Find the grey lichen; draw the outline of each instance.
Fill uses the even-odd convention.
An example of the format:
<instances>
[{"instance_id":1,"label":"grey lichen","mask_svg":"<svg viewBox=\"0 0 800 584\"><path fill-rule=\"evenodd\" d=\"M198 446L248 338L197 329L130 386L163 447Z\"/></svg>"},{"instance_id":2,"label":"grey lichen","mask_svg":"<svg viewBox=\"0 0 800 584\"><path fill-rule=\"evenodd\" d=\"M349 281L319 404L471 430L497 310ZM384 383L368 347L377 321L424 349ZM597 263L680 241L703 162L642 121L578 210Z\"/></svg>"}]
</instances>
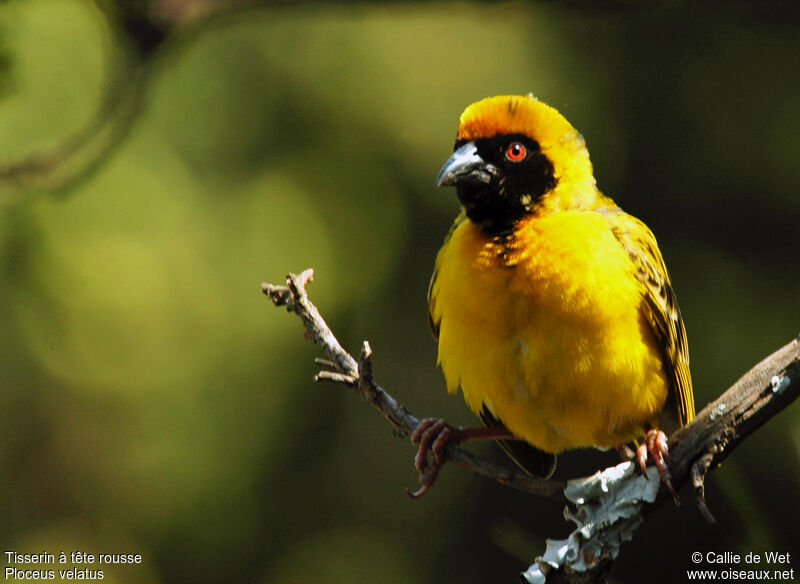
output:
<instances>
[{"instance_id":1,"label":"grey lichen","mask_svg":"<svg viewBox=\"0 0 800 584\"><path fill-rule=\"evenodd\" d=\"M714 408L710 414L709 417L710 420L714 420L718 418L724 414L727 408L727 406L723 401L716 406Z\"/></svg>"},{"instance_id":2,"label":"grey lichen","mask_svg":"<svg viewBox=\"0 0 800 584\"><path fill-rule=\"evenodd\" d=\"M776 375L771 378L770 382L773 393L781 393L784 389L790 385L791 381L788 375L784 375L786 374L780 376Z\"/></svg>"},{"instance_id":3,"label":"grey lichen","mask_svg":"<svg viewBox=\"0 0 800 584\"><path fill-rule=\"evenodd\" d=\"M655 501L660 485L658 471L653 467L647 468L647 477L637 472L633 462L624 462L618 465L596 473L592 476L570 481L564 492L566 497L576 505L575 511L567 507L564 513L566 518L578 525L566 540L547 540L546 550L522 575L523 580L531 584L544 584L549 571L563 567L572 571L584 572L595 567L603 560L616 558L622 543L631 539L636 529L643 521L642 506Z\"/></svg>"}]
</instances>

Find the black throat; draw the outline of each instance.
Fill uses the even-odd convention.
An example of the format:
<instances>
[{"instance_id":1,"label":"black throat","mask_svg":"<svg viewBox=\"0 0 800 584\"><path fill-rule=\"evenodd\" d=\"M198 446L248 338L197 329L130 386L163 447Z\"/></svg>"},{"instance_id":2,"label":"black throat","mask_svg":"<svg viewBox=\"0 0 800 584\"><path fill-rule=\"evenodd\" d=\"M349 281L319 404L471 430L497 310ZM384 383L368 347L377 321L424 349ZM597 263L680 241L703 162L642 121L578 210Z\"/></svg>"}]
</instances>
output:
<instances>
[{"instance_id":1,"label":"black throat","mask_svg":"<svg viewBox=\"0 0 800 584\"><path fill-rule=\"evenodd\" d=\"M504 134L474 141L479 154L484 161L499 170L498 176L488 184L464 183L456 185L456 191L469 219L478 224L487 236L500 235L512 231L520 219L534 212L536 205L541 197L555 187L557 183L552 162L542 153L539 143L522 134ZM505 154L509 144L516 142L523 144L527 150L527 157L521 162L513 162L507 159ZM464 140L456 142L456 149L464 144Z\"/></svg>"}]
</instances>

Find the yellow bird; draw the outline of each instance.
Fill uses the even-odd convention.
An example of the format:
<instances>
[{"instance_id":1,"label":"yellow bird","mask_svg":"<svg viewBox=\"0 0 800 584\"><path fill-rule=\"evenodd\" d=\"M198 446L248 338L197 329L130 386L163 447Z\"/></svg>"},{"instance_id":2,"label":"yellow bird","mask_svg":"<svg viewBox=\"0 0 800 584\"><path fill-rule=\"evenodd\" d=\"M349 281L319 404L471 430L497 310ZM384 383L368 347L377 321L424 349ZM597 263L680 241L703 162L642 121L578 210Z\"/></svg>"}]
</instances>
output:
<instances>
[{"instance_id":1,"label":"yellow bird","mask_svg":"<svg viewBox=\"0 0 800 584\"><path fill-rule=\"evenodd\" d=\"M462 209L437 256L429 291L429 319L438 343L438 359L451 394L461 388L466 404L485 421L487 428L456 429L439 420L424 420L411 437L419 446L416 461L422 487L415 495L422 495L436 478L447 443L486 438L498 439L509 454L531 474L547 477L553 473L557 453L570 449L620 447L630 441L638 443L637 458L643 471L649 453L670 490L665 431L687 424L695 414L685 330L665 266L653 234L643 222L625 212L597 189L584 139L558 111L530 96L495 96L469 105L461 115L454 150L436 178L436 186L455 186ZM428 449L434 452L434 462L428 463Z\"/></svg>"}]
</instances>

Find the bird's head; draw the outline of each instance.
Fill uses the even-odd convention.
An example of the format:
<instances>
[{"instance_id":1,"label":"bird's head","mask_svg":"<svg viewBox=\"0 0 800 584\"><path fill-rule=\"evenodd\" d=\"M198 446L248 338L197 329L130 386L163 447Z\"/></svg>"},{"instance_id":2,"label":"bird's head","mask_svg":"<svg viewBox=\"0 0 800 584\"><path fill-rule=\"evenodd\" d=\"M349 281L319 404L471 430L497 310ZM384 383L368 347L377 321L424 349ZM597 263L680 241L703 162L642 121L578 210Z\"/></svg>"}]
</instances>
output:
<instances>
[{"instance_id":1,"label":"bird's head","mask_svg":"<svg viewBox=\"0 0 800 584\"><path fill-rule=\"evenodd\" d=\"M524 216L549 208L554 209L580 205L596 194L589 156L582 137L558 111L529 95L490 97L468 106L461 116L453 154L442 167L435 181L436 186L456 186L457 194L469 218L491 234L501 233L511 228Z\"/></svg>"}]
</instances>

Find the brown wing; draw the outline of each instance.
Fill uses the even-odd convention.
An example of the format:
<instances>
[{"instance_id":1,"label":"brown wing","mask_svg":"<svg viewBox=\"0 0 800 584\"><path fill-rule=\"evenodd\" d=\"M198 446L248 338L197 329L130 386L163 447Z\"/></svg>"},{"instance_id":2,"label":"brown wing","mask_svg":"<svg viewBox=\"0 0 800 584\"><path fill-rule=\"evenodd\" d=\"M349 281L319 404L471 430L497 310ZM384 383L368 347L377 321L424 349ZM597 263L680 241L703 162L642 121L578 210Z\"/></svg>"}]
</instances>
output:
<instances>
[{"instance_id":1,"label":"brown wing","mask_svg":"<svg viewBox=\"0 0 800 584\"><path fill-rule=\"evenodd\" d=\"M647 226L636 218L626 214L619 208L603 211L609 218L613 233L625 249L636 266L636 276L645 287L645 295L643 309L661 348L665 370L669 379L674 400L673 405L680 426L684 426L694 418L695 410L689 364L688 344L684 325L661 253L658 248L655 237Z\"/></svg>"}]
</instances>

